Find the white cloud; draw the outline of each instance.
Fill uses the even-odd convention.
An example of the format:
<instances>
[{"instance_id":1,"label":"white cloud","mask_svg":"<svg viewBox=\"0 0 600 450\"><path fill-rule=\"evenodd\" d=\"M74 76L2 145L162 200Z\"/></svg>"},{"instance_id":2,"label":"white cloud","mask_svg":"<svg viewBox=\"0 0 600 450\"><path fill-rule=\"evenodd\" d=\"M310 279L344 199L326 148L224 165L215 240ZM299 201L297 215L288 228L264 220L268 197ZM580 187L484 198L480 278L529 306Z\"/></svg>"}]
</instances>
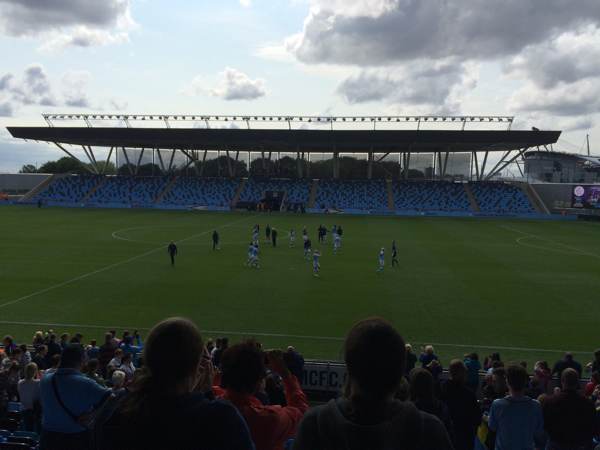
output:
<instances>
[{"instance_id":1,"label":"white cloud","mask_svg":"<svg viewBox=\"0 0 600 450\"><path fill-rule=\"evenodd\" d=\"M250 0L239 0L241 6L246 7L246 8L251 6L252 5L252 1Z\"/></svg>"},{"instance_id":2,"label":"white cloud","mask_svg":"<svg viewBox=\"0 0 600 450\"><path fill-rule=\"evenodd\" d=\"M227 67L220 75L220 79L218 85L209 91L210 95L219 97L225 100L253 100L262 97L266 95L265 85L265 81L259 78L255 79L251 79L248 75L234 68Z\"/></svg>"},{"instance_id":3,"label":"white cloud","mask_svg":"<svg viewBox=\"0 0 600 450\"><path fill-rule=\"evenodd\" d=\"M92 77L90 73L86 71L71 71L62 76L63 94L65 101L65 105L73 107L86 108L90 107L90 101L86 92L88 85Z\"/></svg>"},{"instance_id":4,"label":"white cloud","mask_svg":"<svg viewBox=\"0 0 600 450\"><path fill-rule=\"evenodd\" d=\"M10 36L39 38L44 42L40 49L51 50L67 46L74 46L85 47L123 42L127 40L129 32L137 26L131 15L130 0L52 0L51 2L35 0L0 0L0 32Z\"/></svg>"}]
</instances>

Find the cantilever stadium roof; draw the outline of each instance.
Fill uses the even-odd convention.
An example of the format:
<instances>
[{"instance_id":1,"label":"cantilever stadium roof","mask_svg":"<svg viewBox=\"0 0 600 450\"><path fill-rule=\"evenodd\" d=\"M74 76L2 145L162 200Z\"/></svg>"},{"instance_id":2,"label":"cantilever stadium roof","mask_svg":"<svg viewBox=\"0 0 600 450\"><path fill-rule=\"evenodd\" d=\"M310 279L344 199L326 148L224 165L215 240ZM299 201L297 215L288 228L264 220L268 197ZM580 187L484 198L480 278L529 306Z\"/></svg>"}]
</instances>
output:
<instances>
[{"instance_id":1,"label":"cantilever stadium roof","mask_svg":"<svg viewBox=\"0 0 600 450\"><path fill-rule=\"evenodd\" d=\"M186 128L124 128L102 127L7 127L13 138L85 146L203 150L306 152L329 152L352 153L375 152L436 152L506 151L555 144L560 136L561 131L465 130L370 130L260 129Z\"/></svg>"}]
</instances>

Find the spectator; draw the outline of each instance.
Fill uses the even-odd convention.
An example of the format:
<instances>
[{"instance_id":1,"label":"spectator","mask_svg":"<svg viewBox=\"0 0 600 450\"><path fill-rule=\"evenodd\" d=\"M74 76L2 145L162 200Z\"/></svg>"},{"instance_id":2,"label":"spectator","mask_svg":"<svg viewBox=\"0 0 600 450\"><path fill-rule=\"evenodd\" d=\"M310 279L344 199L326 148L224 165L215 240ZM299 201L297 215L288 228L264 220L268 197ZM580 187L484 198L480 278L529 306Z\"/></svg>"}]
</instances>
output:
<instances>
[{"instance_id":1,"label":"spectator","mask_svg":"<svg viewBox=\"0 0 600 450\"><path fill-rule=\"evenodd\" d=\"M471 354L466 354L463 361L467 371L466 376L466 382L465 386L477 393L479 386L479 373L482 368L479 358L477 353L469 353Z\"/></svg>"},{"instance_id":2,"label":"spectator","mask_svg":"<svg viewBox=\"0 0 600 450\"><path fill-rule=\"evenodd\" d=\"M599 384L600 386L600 372L595 371L591 375L590 381L586 384L584 393L586 397L590 397L592 396L594 391Z\"/></svg>"},{"instance_id":3,"label":"spectator","mask_svg":"<svg viewBox=\"0 0 600 450\"><path fill-rule=\"evenodd\" d=\"M406 365L405 374L407 377L410 373L415 367L417 362L417 357L413 351L410 343L405 344L406 352Z\"/></svg>"},{"instance_id":4,"label":"spectator","mask_svg":"<svg viewBox=\"0 0 600 450\"><path fill-rule=\"evenodd\" d=\"M136 329L133 336L131 335L124 336L123 340L120 345L120 347L123 351L124 354L131 354L133 357L133 361L137 361L137 355L141 352L143 348L143 344L140 335Z\"/></svg>"},{"instance_id":5,"label":"spectator","mask_svg":"<svg viewBox=\"0 0 600 450\"><path fill-rule=\"evenodd\" d=\"M89 345L86 348L87 359L90 360L96 359L97 360L99 356L100 349L97 345L97 341L95 340L91 340Z\"/></svg>"},{"instance_id":6,"label":"spectator","mask_svg":"<svg viewBox=\"0 0 600 450\"><path fill-rule=\"evenodd\" d=\"M58 370L61 360L61 355L59 354L54 354L51 360L50 367L45 371L44 375L47 375L55 372Z\"/></svg>"},{"instance_id":7,"label":"spectator","mask_svg":"<svg viewBox=\"0 0 600 450\"><path fill-rule=\"evenodd\" d=\"M126 375L123 371L119 370L115 370L112 375L111 380L111 386L112 390L115 395L119 395L121 393L125 390Z\"/></svg>"},{"instance_id":8,"label":"spectator","mask_svg":"<svg viewBox=\"0 0 600 450\"><path fill-rule=\"evenodd\" d=\"M218 338L217 341L217 345L212 355L212 362L215 368L220 368L220 363L223 352L228 348L228 337L224 337L219 340Z\"/></svg>"},{"instance_id":9,"label":"spectator","mask_svg":"<svg viewBox=\"0 0 600 450\"><path fill-rule=\"evenodd\" d=\"M120 345L120 341L116 336L116 331L114 330L110 330L109 333L111 336L111 343L113 344L114 348L116 348Z\"/></svg>"},{"instance_id":10,"label":"spectator","mask_svg":"<svg viewBox=\"0 0 600 450\"><path fill-rule=\"evenodd\" d=\"M60 339L59 344L62 350L69 344L70 334L68 333L63 333L60 337Z\"/></svg>"},{"instance_id":11,"label":"spectator","mask_svg":"<svg viewBox=\"0 0 600 450\"><path fill-rule=\"evenodd\" d=\"M565 369L570 368L574 369L578 374L581 379L582 367L580 363L574 360L573 356L571 352L567 352L562 359L556 362L552 370L552 375L556 375L560 378L562 375L562 373Z\"/></svg>"},{"instance_id":12,"label":"spectator","mask_svg":"<svg viewBox=\"0 0 600 450\"><path fill-rule=\"evenodd\" d=\"M81 333L77 333L72 337L70 338L69 343L74 344L82 344L83 336Z\"/></svg>"},{"instance_id":13,"label":"spectator","mask_svg":"<svg viewBox=\"0 0 600 450\"><path fill-rule=\"evenodd\" d=\"M135 370L136 370L133 364L132 359L133 357L131 353L124 353L122 357L121 362L117 369L125 373L127 382L130 382L133 378Z\"/></svg>"},{"instance_id":14,"label":"spectator","mask_svg":"<svg viewBox=\"0 0 600 450\"><path fill-rule=\"evenodd\" d=\"M212 355L212 352L215 347L214 343L211 337L207 340L206 347L207 351L209 355Z\"/></svg>"},{"instance_id":15,"label":"spectator","mask_svg":"<svg viewBox=\"0 0 600 450\"><path fill-rule=\"evenodd\" d=\"M122 363L123 354L123 350L119 348L117 348L114 353L114 357L110 360L107 367L107 371L108 375L112 374L112 372L120 367Z\"/></svg>"},{"instance_id":16,"label":"spectator","mask_svg":"<svg viewBox=\"0 0 600 450\"><path fill-rule=\"evenodd\" d=\"M441 389L441 400L447 405L449 413L453 426L453 442L455 450L473 450L473 444L478 426L481 422L482 414L475 394L472 388L467 386L467 382L469 374L467 366L462 361L455 359L450 362L449 369L449 373L450 379L443 383Z\"/></svg>"},{"instance_id":17,"label":"spectator","mask_svg":"<svg viewBox=\"0 0 600 450\"><path fill-rule=\"evenodd\" d=\"M32 344L33 348L37 351L40 346L45 345L44 335L42 331L37 331L34 335L32 339Z\"/></svg>"},{"instance_id":18,"label":"spectator","mask_svg":"<svg viewBox=\"0 0 600 450\"><path fill-rule=\"evenodd\" d=\"M104 380L98 373L99 368L99 364L97 359L89 359L86 365L85 374L88 378L93 380L97 383L102 386L107 386Z\"/></svg>"},{"instance_id":19,"label":"spectator","mask_svg":"<svg viewBox=\"0 0 600 450\"><path fill-rule=\"evenodd\" d=\"M489 374L491 374L492 370L495 368L494 365L495 362L501 362L501 358L499 353L498 352L494 352L484 359L483 369ZM498 364L496 367L504 366L503 362L502 364L498 366Z\"/></svg>"},{"instance_id":20,"label":"spectator","mask_svg":"<svg viewBox=\"0 0 600 450\"><path fill-rule=\"evenodd\" d=\"M27 366L31 361L32 363L32 358L31 354L28 349L26 344L23 344L18 347L21 351L20 358L18 362L20 366L24 370L25 366Z\"/></svg>"},{"instance_id":21,"label":"spectator","mask_svg":"<svg viewBox=\"0 0 600 450\"><path fill-rule=\"evenodd\" d=\"M7 388L8 396L8 401L18 401L18 385L20 378L21 369L17 361L10 360L10 365L8 368L8 390ZM16 355L21 350L17 348L13 354Z\"/></svg>"},{"instance_id":22,"label":"spectator","mask_svg":"<svg viewBox=\"0 0 600 450\"><path fill-rule=\"evenodd\" d=\"M548 393L552 379L552 375L549 367L547 361L537 361L534 366L534 370L533 379L537 382L542 393Z\"/></svg>"},{"instance_id":23,"label":"spectator","mask_svg":"<svg viewBox=\"0 0 600 450\"><path fill-rule=\"evenodd\" d=\"M567 368L562 372L561 379L562 391L543 399L543 407L544 423L549 439L546 450L572 449L588 449L593 447L592 443L596 429L596 412L593 402L583 396L579 391L579 376L575 369Z\"/></svg>"},{"instance_id":24,"label":"spectator","mask_svg":"<svg viewBox=\"0 0 600 450\"><path fill-rule=\"evenodd\" d=\"M50 333L48 337L47 346L48 350L46 357L47 358L46 365L49 368L52 364L52 357L55 355L60 355L62 351L62 347L56 342L56 336L54 333Z\"/></svg>"},{"instance_id":25,"label":"spectator","mask_svg":"<svg viewBox=\"0 0 600 450\"><path fill-rule=\"evenodd\" d=\"M426 412L435 416L442 421L448 432L449 436L453 437L453 426L449 414L447 406L435 397L434 390L434 378L428 369L417 368L410 372L410 396L411 400L419 410Z\"/></svg>"},{"instance_id":26,"label":"spectator","mask_svg":"<svg viewBox=\"0 0 600 450\"><path fill-rule=\"evenodd\" d=\"M486 376L485 384L482 390L482 394L483 398L482 403L484 410L488 410L494 400L504 398L508 392L508 388L506 380L506 372L503 367L495 368L492 374Z\"/></svg>"},{"instance_id":27,"label":"spectator","mask_svg":"<svg viewBox=\"0 0 600 450\"><path fill-rule=\"evenodd\" d=\"M230 403L209 400L203 392L210 392L214 371L203 346L199 330L191 321L179 318L171 318L157 324L147 336L143 359L146 364L131 386L128 394L112 416L101 428L99 449L125 448L129 450L179 449L250 450L253 446L247 426L237 410Z\"/></svg>"},{"instance_id":28,"label":"spectator","mask_svg":"<svg viewBox=\"0 0 600 450\"><path fill-rule=\"evenodd\" d=\"M37 378L38 372L38 366L34 363L29 363L25 368L24 375L24 379L20 380L18 384L18 391L19 397L22 407L22 414L25 431L33 431L39 433L40 429L40 382Z\"/></svg>"},{"instance_id":29,"label":"spectator","mask_svg":"<svg viewBox=\"0 0 600 450\"><path fill-rule=\"evenodd\" d=\"M303 375L304 369L304 357L292 346L288 346L286 353L283 355L286 365L289 369L292 374L297 378L299 382L302 382Z\"/></svg>"},{"instance_id":30,"label":"spectator","mask_svg":"<svg viewBox=\"0 0 600 450\"><path fill-rule=\"evenodd\" d=\"M107 377L107 366L114 356L115 351L117 347L115 343L113 338L114 336L110 332L105 334L104 344L99 347L98 359L99 363L100 371L103 377Z\"/></svg>"},{"instance_id":31,"label":"spectator","mask_svg":"<svg viewBox=\"0 0 600 450\"><path fill-rule=\"evenodd\" d=\"M419 411L413 404L395 399L395 395L405 372L406 350L404 340L387 321L376 317L358 322L350 331L345 341L344 355L348 376L344 396L310 410L302 421L294 444L294 450L311 450L324 449L333 450L384 449L403 448L447 450L452 448L448 435L442 423L435 416Z\"/></svg>"},{"instance_id":32,"label":"spectator","mask_svg":"<svg viewBox=\"0 0 600 450\"><path fill-rule=\"evenodd\" d=\"M586 365L586 369L589 371L594 372L600 372L600 349L598 349L594 351L594 360Z\"/></svg>"},{"instance_id":33,"label":"spectator","mask_svg":"<svg viewBox=\"0 0 600 450\"><path fill-rule=\"evenodd\" d=\"M6 410L8 399L8 373L9 375L8 369L12 366L13 362L8 358L4 358L0 364L0 418L2 418Z\"/></svg>"},{"instance_id":34,"label":"spectator","mask_svg":"<svg viewBox=\"0 0 600 450\"><path fill-rule=\"evenodd\" d=\"M13 353L17 348L17 346L14 342L13 337L9 335L5 335L3 339L2 343L4 347L4 352L7 357L11 357Z\"/></svg>"},{"instance_id":35,"label":"spectator","mask_svg":"<svg viewBox=\"0 0 600 450\"><path fill-rule=\"evenodd\" d=\"M421 368L426 368L430 365L432 361L439 361L439 359L436 354L435 356L433 345L428 345L424 347L424 349L419 358L419 362L421 363Z\"/></svg>"},{"instance_id":36,"label":"spectator","mask_svg":"<svg viewBox=\"0 0 600 450\"><path fill-rule=\"evenodd\" d=\"M41 345L36 348L36 352L33 356L32 358L32 362L36 363L37 366L39 370L46 370L48 366L46 356L48 351L48 347L45 345Z\"/></svg>"},{"instance_id":37,"label":"spectator","mask_svg":"<svg viewBox=\"0 0 600 450\"><path fill-rule=\"evenodd\" d=\"M489 413L488 425L490 429L496 433L495 444L495 450L508 450L516 449L523 450L536 448L535 440L543 437L543 420L541 407L538 401L525 396L524 392L529 380L526 370L521 365L511 365L506 370L509 393L507 397L494 400Z\"/></svg>"},{"instance_id":38,"label":"spectator","mask_svg":"<svg viewBox=\"0 0 600 450\"><path fill-rule=\"evenodd\" d=\"M109 397L110 391L80 373L84 357L84 351L82 346L78 344L67 344L62 354L59 369L55 372L42 378L40 390L42 409L42 430L40 450L84 450L90 448L90 433L82 424L88 415Z\"/></svg>"},{"instance_id":39,"label":"spectator","mask_svg":"<svg viewBox=\"0 0 600 450\"><path fill-rule=\"evenodd\" d=\"M235 405L247 422L251 434L257 450L283 449L285 442L296 434L297 428L304 414L308 409L309 405L297 378L292 375L284 362L282 352L274 350L264 354L253 340L244 343L236 344L224 351L221 359L222 385L225 390L222 397ZM285 393L286 407L276 406L265 406L254 396L266 376L265 358L270 369L282 377Z\"/></svg>"}]
</instances>

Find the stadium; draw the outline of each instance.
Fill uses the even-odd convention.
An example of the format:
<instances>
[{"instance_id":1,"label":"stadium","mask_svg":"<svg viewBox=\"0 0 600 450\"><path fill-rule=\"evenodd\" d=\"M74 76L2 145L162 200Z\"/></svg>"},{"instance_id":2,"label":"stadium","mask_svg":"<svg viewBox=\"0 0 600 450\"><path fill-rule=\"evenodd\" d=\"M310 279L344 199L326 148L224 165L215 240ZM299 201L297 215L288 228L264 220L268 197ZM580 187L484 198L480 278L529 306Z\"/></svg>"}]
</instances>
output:
<instances>
[{"instance_id":1,"label":"stadium","mask_svg":"<svg viewBox=\"0 0 600 450\"><path fill-rule=\"evenodd\" d=\"M0 427L1 450L600 450L600 270L600 1L318 0L225 0L217 2L120 0L0 0Z\"/></svg>"},{"instance_id":2,"label":"stadium","mask_svg":"<svg viewBox=\"0 0 600 450\"><path fill-rule=\"evenodd\" d=\"M595 217L599 192L591 178L538 180L544 161L562 157L551 150L561 131L511 130L511 116L208 116L44 114L45 126L7 128L13 138L55 145L80 168L79 173L6 175L1 178L4 256L12 262L4 271L0 308L7 356L14 341L26 342L38 331L48 351L48 337L58 332L102 343L105 331L126 332L120 345L130 349L139 367L144 337L156 323L171 315L192 318L206 338L235 340L256 339L266 348L287 348L291 359L304 357L297 378L313 403L339 395L347 377L342 346L346 332L360 319L379 315L401 330L424 366L437 377L447 378L450 360L464 355L482 381L482 402L494 395L490 377L497 361L520 361L539 375L539 361L561 361L565 352L584 362L592 358L599 307L597 301L600 246L596 223L579 219ZM23 415L13 397L0 428L9 428L6 437L32 444L34 437L18 430ZM523 175L517 180L503 177L509 166ZM168 243L177 246L169 262ZM248 244L258 250L247 258ZM485 364L477 366L475 352Z\"/></svg>"}]
</instances>

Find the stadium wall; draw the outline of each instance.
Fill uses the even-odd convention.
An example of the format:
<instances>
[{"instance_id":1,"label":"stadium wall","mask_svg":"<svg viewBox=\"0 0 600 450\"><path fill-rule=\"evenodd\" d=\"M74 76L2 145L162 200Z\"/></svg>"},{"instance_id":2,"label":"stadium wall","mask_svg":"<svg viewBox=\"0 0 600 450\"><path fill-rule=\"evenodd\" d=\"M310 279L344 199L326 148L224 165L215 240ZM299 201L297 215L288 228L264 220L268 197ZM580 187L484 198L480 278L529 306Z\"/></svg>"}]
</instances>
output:
<instances>
[{"instance_id":1,"label":"stadium wall","mask_svg":"<svg viewBox=\"0 0 600 450\"><path fill-rule=\"evenodd\" d=\"M25 194L37 186L51 176L51 174L0 174L0 192L5 192L11 194Z\"/></svg>"},{"instance_id":2,"label":"stadium wall","mask_svg":"<svg viewBox=\"0 0 600 450\"><path fill-rule=\"evenodd\" d=\"M575 185L574 184L554 183L532 183L532 187L536 190L540 197L552 214L558 214L562 208L571 208L572 204L572 192Z\"/></svg>"}]
</instances>

